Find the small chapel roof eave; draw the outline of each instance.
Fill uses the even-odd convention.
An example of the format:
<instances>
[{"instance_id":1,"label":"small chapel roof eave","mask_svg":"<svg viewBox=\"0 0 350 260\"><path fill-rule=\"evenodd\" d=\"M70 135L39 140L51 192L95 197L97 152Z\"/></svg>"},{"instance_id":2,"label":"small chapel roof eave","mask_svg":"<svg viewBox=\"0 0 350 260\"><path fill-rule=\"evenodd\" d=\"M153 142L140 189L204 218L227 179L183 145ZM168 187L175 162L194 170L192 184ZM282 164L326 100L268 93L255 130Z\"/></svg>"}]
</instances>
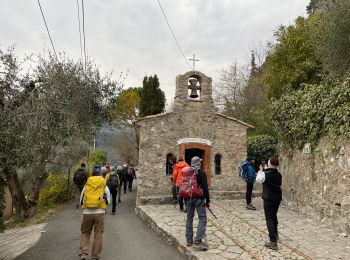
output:
<instances>
[{"instance_id":1,"label":"small chapel roof eave","mask_svg":"<svg viewBox=\"0 0 350 260\"><path fill-rule=\"evenodd\" d=\"M216 114L215 112L215 114L230 120L235 121L247 127L248 128L254 129L255 127L240 120L236 119L237 118L227 116L223 114L217 112Z\"/></svg>"},{"instance_id":2,"label":"small chapel roof eave","mask_svg":"<svg viewBox=\"0 0 350 260\"><path fill-rule=\"evenodd\" d=\"M136 120L135 122L136 126L140 121L150 120L165 116L166 116L172 113L173 112L166 112L158 114L157 114L143 117Z\"/></svg>"}]
</instances>

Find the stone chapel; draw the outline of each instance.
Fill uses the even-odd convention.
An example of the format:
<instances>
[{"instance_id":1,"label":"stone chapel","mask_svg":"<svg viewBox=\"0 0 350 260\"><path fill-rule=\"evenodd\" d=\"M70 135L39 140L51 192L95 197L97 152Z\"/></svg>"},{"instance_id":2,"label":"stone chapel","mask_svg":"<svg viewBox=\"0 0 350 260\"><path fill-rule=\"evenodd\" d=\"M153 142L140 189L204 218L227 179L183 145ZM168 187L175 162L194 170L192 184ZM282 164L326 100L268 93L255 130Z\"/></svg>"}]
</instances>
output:
<instances>
[{"instance_id":1,"label":"stone chapel","mask_svg":"<svg viewBox=\"0 0 350 260\"><path fill-rule=\"evenodd\" d=\"M182 75L178 75L176 79L176 90L172 112L164 113L141 118L136 122L140 135L139 152L137 205L159 203L171 201L171 192L172 184L170 180L172 170L167 159L172 155L177 156L182 155L188 164L193 156L199 156L202 160L202 168L207 174L211 197L218 198L232 198L245 191L245 184L238 176L238 168L242 160L246 158L247 153L246 140L246 133L248 128L252 128L252 126L237 119L218 113L214 105L212 94L212 79L198 71L190 71Z\"/></svg>"}]
</instances>

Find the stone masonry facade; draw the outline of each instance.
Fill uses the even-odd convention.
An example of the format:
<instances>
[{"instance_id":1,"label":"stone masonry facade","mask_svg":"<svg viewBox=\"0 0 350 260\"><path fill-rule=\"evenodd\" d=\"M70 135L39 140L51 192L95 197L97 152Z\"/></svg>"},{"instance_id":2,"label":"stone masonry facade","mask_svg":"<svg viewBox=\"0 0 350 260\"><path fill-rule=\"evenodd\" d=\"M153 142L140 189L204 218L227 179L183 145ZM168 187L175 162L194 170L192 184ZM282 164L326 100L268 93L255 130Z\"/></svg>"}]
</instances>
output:
<instances>
[{"instance_id":1,"label":"stone masonry facade","mask_svg":"<svg viewBox=\"0 0 350 260\"><path fill-rule=\"evenodd\" d=\"M197 71L191 71L177 77L176 82L176 93L172 112L142 118L137 123L140 135L139 154L139 169L138 178L139 182L137 198L137 204L148 203L150 198L156 196L160 197L171 194L171 184L169 176L165 176L166 166L166 159L168 154L185 156L187 152L194 149L202 151L202 168L206 171L212 192L235 191L241 191L245 190L245 184L238 178L238 166L246 156L246 130L252 126L233 118L217 113L214 105L212 95L212 79ZM196 78L200 87L200 96L196 99L189 98L189 78ZM220 174L215 174L215 157L220 156Z\"/></svg>"},{"instance_id":2,"label":"stone masonry facade","mask_svg":"<svg viewBox=\"0 0 350 260\"><path fill-rule=\"evenodd\" d=\"M301 151L294 151L292 155L281 155L281 171L283 175L283 194L286 205L303 213L317 217L330 226L340 232L350 233L350 145L349 140L342 140L342 145L338 143L336 144L324 138L316 147L311 147L311 153L304 153Z\"/></svg>"}]
</instances>

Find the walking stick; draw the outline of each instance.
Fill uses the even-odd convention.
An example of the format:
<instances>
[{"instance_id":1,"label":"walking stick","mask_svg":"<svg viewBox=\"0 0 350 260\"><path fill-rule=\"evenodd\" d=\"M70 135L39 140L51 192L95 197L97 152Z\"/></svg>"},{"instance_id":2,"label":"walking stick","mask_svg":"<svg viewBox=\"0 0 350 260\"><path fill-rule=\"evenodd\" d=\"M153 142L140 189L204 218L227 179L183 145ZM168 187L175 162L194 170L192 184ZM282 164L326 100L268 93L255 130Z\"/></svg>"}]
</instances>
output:
<instances>
[{"instance_id":1,"label":"walking stick","mask_svg":"<svg viewBox=\"0 0 350 260\"><path fill-rule=\"evenodd\" d=\"M208 209L211 214L212 214L215 219L217 219L217 218L213 212L209 207Z\"/></svg>"}]
</instances>

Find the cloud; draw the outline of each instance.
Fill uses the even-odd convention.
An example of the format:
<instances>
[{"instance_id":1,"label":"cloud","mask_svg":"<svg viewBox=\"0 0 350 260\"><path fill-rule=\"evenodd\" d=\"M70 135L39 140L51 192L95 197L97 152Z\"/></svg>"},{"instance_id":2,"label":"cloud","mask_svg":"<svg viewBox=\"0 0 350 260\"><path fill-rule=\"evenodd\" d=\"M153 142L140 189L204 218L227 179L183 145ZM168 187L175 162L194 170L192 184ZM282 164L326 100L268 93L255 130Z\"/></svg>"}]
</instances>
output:
<instances>
[{"instance_id":1,"label":"cloud","mask_svg":"<svg viewBox=\"0 0 350 260\"><path fill-rule=\"evenodd\" d=\"M175 80L176 76L190 70L179 51L168 29L163 16L156 0L84 0L85 8L86 43L88 54L94 58L104 72L115 71L115 78L122 71L130 70L127 82L127 86L140 86L145 75L157 74L160 79L161 88L166 92L168 103L172 101L175 90ZM252 45L272 39L273 30L282 24L290 24L297 16L306 14L305 10L309 0L179 0L160 0L164 9L186 57L190 58L194 52L200 60L196 68L216 80L218 70L227 66L236 59L243 62L249 55L249 50ZM32 53L39 53L45 48L51 48L38 6L36 1L14 0L2 0L0 4L0 12L1 36L0 47L5 48L13 43L17 43L17 53L21 56ZM57 50L66 52L70 56L76 59L80 58L77 10L76 1L68 0L40 0Z\"/></svg>"}]
</instances>

